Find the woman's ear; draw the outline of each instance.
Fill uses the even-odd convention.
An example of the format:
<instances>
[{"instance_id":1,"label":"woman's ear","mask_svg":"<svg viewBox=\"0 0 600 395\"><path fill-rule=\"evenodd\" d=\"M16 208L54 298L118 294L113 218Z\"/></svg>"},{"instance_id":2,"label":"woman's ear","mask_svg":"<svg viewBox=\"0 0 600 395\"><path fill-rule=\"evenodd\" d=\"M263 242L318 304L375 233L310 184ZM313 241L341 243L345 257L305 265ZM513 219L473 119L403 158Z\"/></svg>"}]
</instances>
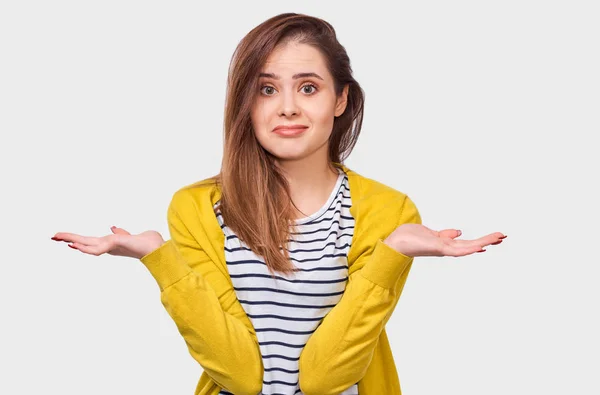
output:
<instances>
[{"instance_id":1,"label":"woman's ear","mask_svg":"<svg viewBox=\"0 0 600 395\"><path fill-rule=\"evenodd\" d=\"M347 105L347 98L349 86L349 84L346 84L343 89L342 94L338 97L336 101L335 112L335 117L337 117L341 116L344 112Z\"/></svg>"}]
</instances>

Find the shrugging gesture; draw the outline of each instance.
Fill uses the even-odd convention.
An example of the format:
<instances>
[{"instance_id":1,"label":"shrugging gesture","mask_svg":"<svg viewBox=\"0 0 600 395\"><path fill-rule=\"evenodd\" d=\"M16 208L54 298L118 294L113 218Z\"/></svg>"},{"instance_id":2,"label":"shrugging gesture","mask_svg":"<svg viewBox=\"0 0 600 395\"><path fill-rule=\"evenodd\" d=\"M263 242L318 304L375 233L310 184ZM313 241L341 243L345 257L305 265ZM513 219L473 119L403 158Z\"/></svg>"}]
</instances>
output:
<instances>
[{"instance_id":1,"label":"shrugging gesture","mask_svg":"<svg viewBox=\"0 0 600 395\"><path fill-rule=\"evenodd\" d=\"M399 252L409 257L426 256L449 256L458 257L468 255L477 252L485 252L484 246L500 244L507 236L497 232L472 240L460 240L456 239L463 233L459 230L453 229L448 229L436 231L420 224L407 223L400 226L393 231L387 238L385 242Z\"/></svg>"}]
</instances>

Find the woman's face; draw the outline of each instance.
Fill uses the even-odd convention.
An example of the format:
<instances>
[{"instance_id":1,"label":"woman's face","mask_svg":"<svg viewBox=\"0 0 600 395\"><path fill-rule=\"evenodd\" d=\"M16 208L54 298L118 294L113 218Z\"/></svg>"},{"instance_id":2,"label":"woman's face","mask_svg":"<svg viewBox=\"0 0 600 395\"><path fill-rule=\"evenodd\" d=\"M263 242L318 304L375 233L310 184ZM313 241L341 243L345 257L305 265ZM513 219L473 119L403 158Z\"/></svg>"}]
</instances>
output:
<instances>
[{"instance_id":1,"label":"woman's face","mask_svg":"<svg viewBox=\"0 0 600 395\"><path fill-rule=\"evenodd\" d=\"M327 69L324 58L318 50L310 45L291 42L277 48L271 53L262 69L259 84L259 92L256 93L251 114L251 119L255 134L262 147L275 156L279 162L302 160L310 157L311 162L322 160L327 164L328 158L328 140L332 131L334 118L341 115L345 111L347 95L347 85L340 97L336 97L333 78ZM305 127L301 134L282 136L274 131L275 127L295 125Z\"/></svg>"}]
</instances>

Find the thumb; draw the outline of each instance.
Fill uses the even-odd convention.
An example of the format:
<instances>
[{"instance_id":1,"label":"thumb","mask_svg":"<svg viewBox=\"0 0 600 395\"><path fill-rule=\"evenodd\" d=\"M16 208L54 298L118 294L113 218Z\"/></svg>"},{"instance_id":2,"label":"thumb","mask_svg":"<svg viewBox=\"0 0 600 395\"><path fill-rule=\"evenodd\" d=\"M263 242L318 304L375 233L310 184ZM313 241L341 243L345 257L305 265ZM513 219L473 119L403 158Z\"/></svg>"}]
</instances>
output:
<instances>
[{"instance_id":1,"label":"thumb","mask_svg":"<svg viewBox=\"0 0 600 395\"><path fill-rule=\"evenodd\" d=\"M462 232L460 230L454 229L446 229L438 232L439 236L440 237L451 238L453 239L458 237L461 236Z\"/></svg>"},{"instance_id":2,"label":"thumb","mask_svg":"<svg viewBox=\"0 0 600 395\"><path fill-rule=\"evenodd\" d=\"M131 234L125 230L121 228L115 227L117 226L112 226L111 229L112 232L116 234L120 234L129 235Z\"/></svg>"}]
</instances>

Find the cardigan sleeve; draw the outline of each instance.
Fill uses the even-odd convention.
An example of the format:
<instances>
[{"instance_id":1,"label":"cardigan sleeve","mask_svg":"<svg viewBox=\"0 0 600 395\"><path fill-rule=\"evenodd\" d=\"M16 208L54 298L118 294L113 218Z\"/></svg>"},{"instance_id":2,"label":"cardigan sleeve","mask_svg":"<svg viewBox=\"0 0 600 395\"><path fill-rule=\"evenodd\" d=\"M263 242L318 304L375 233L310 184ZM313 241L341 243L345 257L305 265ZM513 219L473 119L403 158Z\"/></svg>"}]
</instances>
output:
<instances>
[{"instance_id":1,"label":"cardigan sleeve","mask_svg":"<svg viewBox=\"0 0 600 395\"><path fill-rule=\"evenodd\" d=\"M308 340L300 356L299 365L299 382L301 391L307 395L330 395L339 394L360 381L364 376L371 361L379 337L398 302L414 258L400 253L385 243L380 235L353 264L361 268L350 275L344 294L336 306L325 316L320 325ZM421 218L415 205L409 197L405 195L403 203L398 205L400 212L397 226L406 223L421 223ZM391 213L387 212L379 215L372 221L382 220ZM367 232L380 230L374 221L373 225L368 227Z\"/></svg>"},{"instance_id":2,"label":"cardigan sleeve","mask_svg":"<svg viewBox=\"0 0 600 395\"><path fill-rule=\"evenodd\" d=\"M229 288L222 286L229 283L223 274L211 260L193 236L176 210L176 194L169 206L167 217L171 239L155 250L140 259L148 269L159 285L161 302L176 325L186 344L191 355L218 386L236 394L258 394L262 388L263 366L255 331L237 299L231 285ZM225 290L217 294L216 289Z\"/></svg>"}]
</instances>

